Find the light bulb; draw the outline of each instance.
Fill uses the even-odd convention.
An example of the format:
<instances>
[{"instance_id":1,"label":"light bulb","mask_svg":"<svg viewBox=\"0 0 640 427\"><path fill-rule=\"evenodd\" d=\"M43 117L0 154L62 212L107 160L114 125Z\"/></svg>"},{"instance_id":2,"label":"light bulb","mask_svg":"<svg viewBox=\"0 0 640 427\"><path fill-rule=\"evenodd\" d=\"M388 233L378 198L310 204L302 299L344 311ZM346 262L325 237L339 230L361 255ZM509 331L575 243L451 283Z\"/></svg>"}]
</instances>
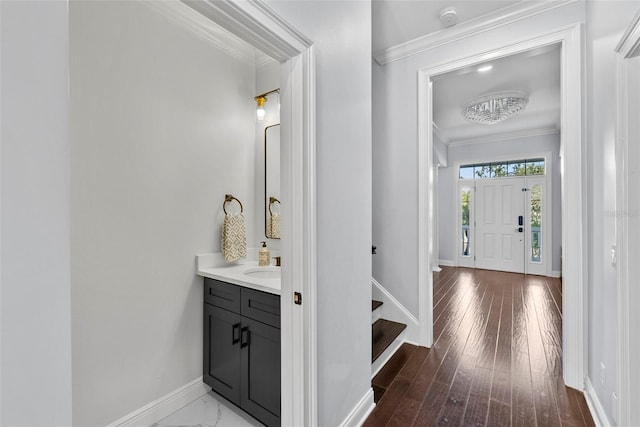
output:
<instances>
[{"instance_id":1,"label":"light bulb","mask_svg":"<svg viewBox=\"0 0 640 427\"><path fill-rule=\"evenodd\" d=\"M263 120L265 116L266 112L265 113L264 105L266 101L266 97L264 96L259 96L255 98L255 99L257 103L258 107L256 111L258 121L259 120Z\"/></svg>"}]
</instances>

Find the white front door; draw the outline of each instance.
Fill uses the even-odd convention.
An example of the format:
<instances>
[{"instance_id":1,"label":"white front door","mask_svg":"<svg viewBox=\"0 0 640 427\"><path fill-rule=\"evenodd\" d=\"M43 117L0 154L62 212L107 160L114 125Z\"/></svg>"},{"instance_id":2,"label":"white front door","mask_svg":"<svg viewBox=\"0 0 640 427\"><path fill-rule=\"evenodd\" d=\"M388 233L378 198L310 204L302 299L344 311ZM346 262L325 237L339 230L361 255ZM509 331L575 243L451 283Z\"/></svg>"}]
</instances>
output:
<instances>
[{"instance_id":1,"label":"white front door","mask_svg":"<svg viewBox=\"0 0 640 427\"><path fill-rule=\"evenodd\" d=\"M525 232L528 228L525 219L525 177L520 177L495 179L476 180L476 219L476 251L475 268L523 273L525 256Z\"/></svg>"}]
</instances>

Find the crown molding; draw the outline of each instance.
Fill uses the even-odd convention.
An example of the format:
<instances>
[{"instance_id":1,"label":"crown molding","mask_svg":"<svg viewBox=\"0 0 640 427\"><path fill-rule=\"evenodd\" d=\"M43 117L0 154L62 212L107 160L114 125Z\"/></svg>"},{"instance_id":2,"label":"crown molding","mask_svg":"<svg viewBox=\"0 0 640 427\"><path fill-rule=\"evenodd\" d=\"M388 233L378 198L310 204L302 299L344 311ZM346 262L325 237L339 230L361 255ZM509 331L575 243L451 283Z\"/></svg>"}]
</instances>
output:
<instances>
[{"instance_id":1,"label":"crown molding","mask_svg":"<svg viewBox=\"0 0 640 427\"><path fill-rule=\"evenodd\" d=\"M219 23L225 29L235 34L244 41L279 62L283 62L306 51L313 43L270 8L261 0L226 1L210 0L179 0L208 18ZM269 22L268 28L264 23Z\"/></svg>"},{"instance_id":2,"label":"crown molding","mask_svg":"<svg viewBox=\"0 0 640 427\"><path fill-rule=\"evenodd\" d=\"M272 58L265 54L257 50L255 52L255 67L258 68L268 65L273 64L277 64L278 62Z\"/></svg>"},{"instance_id":3,"label":"crown molding","mask_svg":"<svg viewBox=\"0 0 640 427\"><path fill-rule=\"evenodd\" d=\"M203 15L186 4L178 0L145 0L140 2L155 10L167 18L206 42L236 59L248 65L255 66L255 49L244 41L213 22Z\"/></svg>"},{"instance_id":4,"label":"crown molding","mask_svg":"<svg viewBox=\"0 0 640 427\"><path fill-rule=\"evenodd\" d=\"M518 139L530 137L549 135L558 134L560 131L556 128L539 128L527 130L508 132L477 137L460 139L449 142L448 146L453 147L464 146L481 143L490 142Z\"/></svg>"},{"instance_id":5,"label":"crown molding","mask_svg":"<svg viewBox=\"0 0 640 427\"><path fill-rule=\"evenodd\" d=\"M444 29L380 51L374 54L374 58L379 65L383 65L403 59L433 48L466 38L540 14L548 11L575 3L582 0L560 0L556 1L544 1L540 2L522 1L495 11L461 23L454 27Z\"/></svg>"},{"instance_id":6,"label":"crown molding","mask_svg":"<svg viewBox=\"0 0 640 427\"><path fill-rule=\"evenodd\" d=\"M618 53L623 53L626 59L635 52L640 46L640 10L635 16L616 47L615 51Z\"/></svg>"},{"instance_id":7,"label":"crown molding","mask_svg":"<svg viewBox=\"0 0 640 427\"><path fill-rule=\"evenodd\" d=\"M441 131L438 125L434 122L433 122L432 126L434 135L436 135L440 141L441 142L446 145L450 144L449 143L449 139L445 137L445 136Z\"/></svg>"}]
</instances>

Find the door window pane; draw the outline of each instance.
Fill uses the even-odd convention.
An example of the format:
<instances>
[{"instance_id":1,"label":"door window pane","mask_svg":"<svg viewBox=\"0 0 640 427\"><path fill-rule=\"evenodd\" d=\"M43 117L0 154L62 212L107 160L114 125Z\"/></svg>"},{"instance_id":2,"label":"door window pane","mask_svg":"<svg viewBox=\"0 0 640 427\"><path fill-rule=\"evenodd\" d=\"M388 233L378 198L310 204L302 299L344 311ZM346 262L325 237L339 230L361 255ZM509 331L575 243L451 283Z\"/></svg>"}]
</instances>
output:
<instances>
[{"instance_id":1,"label":"door window pane","mask_svg":"<svg viewBox=\"0 0 640 427\"><path fill-rule=\"evenodd\" d=\"M470 234L469 230L470 226L470 197L471 191L468 189L463 189L461 192L461 253L462 256L470 256Z\"/></svg>"},{"instance_id":2,"label":"door window pane","mask_svg":"<svg viewBox=\"0 0 640 427\"><path fill-rule=\"evenodd\" d=\"M481 165L476 165L475 168L475 177L476 179L480 179L491 178L491 165L489 164L483 164Z\"/></svg>"},{"instance_id":3,"label":"door window pane","mask_svg":"<svg viewBox=\"0 0 640 427\"><path fill-rule=\"evenodd\" d=\"M498 163L486 163L471 165L464 165L459 167L459 179L479 179L496 178L518 176L545 175L545 159L527 159L525 160L520 160L506 161Z\"/></svg>"},{"instance_id":4,"label":"door window pane","mask_svg":"<svg viewBox=\"0 0 640 427\"><path fill-rule=\"evenodd\" d=\"M526 165L527 172L525 173L528 175L544 175L545 173L545 164L543 159L535 159L531 160L527 160Z\"/></svg>"},{"instance_id":5,"label":"door window pane","mask_svg":"<svg viewBox=\"0 0 640 427\"><path fill-rule=\"evenodd\" d=\"M492 164L491 167L491 176L496 178L503 177L507 176L508 172L508 165L507 163L504 163L500 164Z\"/></svg>"},{"instance_id":6,"label":"door window pane","mask_svg":"<svg viewBox=\"0 0 640 427\"><path fill-rule=\"evenodd\" d=\"M530 221L531 235L530 260L533 262L541 262L542 258L542 241L541 243L542 235L541 231L542 223L542 199L541 194L542 186L539 184L531 186L530 209Z\"/></svg>"},{"instance_id":7,"label":"door window pane","mask_svg":"<svg viewBox=\"0 0 640 427\"><path fill-rule=\"evenodd\" d=\"M474 166L472 165L470 166L461 166L459 172L459 178L462 179L474 179Z\"/></svg>"}]
</instances>

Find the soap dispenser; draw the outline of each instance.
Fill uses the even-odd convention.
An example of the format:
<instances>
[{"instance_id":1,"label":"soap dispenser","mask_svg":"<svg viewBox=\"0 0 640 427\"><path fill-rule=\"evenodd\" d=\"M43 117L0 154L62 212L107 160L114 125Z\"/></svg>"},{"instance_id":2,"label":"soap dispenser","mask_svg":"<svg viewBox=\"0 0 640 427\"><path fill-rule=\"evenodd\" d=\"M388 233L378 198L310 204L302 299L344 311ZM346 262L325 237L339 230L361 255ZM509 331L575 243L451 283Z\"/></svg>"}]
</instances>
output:
<instances>
[{"instance_id":1,"label":"soap dispenser","mask_svg":"<svg viewBox=\"0 0 640 427\"><path fill-rule=\"evenodd\" d=\"M262 247L259 249L258 254L258 263L259 267L266 267L270 265L270 253L269 249L266 244L266 242L262 241Z\"/></svg>"}]
</instances>

